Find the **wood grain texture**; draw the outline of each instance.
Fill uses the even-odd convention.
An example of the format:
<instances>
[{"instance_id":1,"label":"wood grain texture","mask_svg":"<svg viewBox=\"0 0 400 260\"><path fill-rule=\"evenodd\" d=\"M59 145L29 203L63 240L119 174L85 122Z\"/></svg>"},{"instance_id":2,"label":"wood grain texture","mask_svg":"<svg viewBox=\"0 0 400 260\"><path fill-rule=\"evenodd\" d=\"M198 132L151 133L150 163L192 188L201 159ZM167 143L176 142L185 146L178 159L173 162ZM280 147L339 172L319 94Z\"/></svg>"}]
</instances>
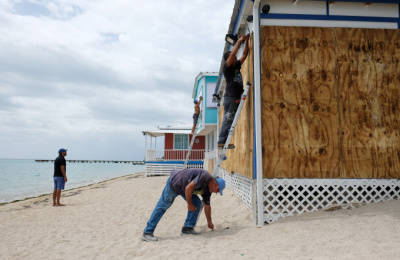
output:
<instances>
[{"instance_id":1,"label":"wood grain texture","mask_svg":"<svg viewBox=\"0 0 400 260\"><path fill-rule=\"evenodd\" d=\"M399 88L400 71L399 62L400 58L399 43L400 36L398 30L368 29L336 29L338 44L337 60L339 75L339 95L340 141L342 178L400 178L400 162L399 121L400 117L399 102L400 95Z\"/></svg>"},{"instance_id":2,"label":"wood grain texture","mask_svg":"<svg viewBox=\"0 0 400 260\"><path fill-rule=\"evenodd\" d=\"M338 131L335 46L333 30L327 28L275 27L264 26L261 30L261 42L262 122L263 178L336 178L340 177L339 166Z\"/></svg>"}]
</instances>

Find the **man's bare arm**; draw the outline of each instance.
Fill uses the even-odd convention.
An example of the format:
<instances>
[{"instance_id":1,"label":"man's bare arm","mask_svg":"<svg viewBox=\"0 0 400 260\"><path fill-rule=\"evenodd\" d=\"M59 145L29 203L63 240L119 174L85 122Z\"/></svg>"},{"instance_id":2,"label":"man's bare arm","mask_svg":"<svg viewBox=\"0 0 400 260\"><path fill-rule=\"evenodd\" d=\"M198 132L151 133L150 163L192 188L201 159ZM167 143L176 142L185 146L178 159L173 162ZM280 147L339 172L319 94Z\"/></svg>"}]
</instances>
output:
<instances>
[{"instance_id":1,"label":"man's bare arm","mask_svg":"<svg viewBox=\"0 0 400 260\"><path fill-rule=\"evenodd\" d=\"M226 62L227 67L230 67L233 63L235 61L234 57L236 57L238 51L242 42L242 41L246 40L246 36L242 35L244 36L241 36L234 46L231 52L229 57Z\"/></svg>"},{"instance_id":2,"label":"man's bare arm","mask_svg":"<svg viewBox=\"0 0 400 260\"><path fill-rule=\"evenodd\" d=\"M63 174L65 181L66 182L67 182L67 178L65 169L65 165L61 165L61 173Z\"/></svg>"},{"instance_id":3,"label":"man's bare arm","mask_svg":"<svg viewBox=\"0 0 400 260\"><path fill-rule=\"evenodd\" d=\"M245 48L242 55L240 59L241 64L243 64L243 63L247 57L248 56L249 48L248 43L249 45L248 40L249 42L249 37L247 37L245 44Z\"/></svg>"},{"instance_id":4,"label":"man's bare arm","mask_svg":"<svg viewBox=\"0 0 400 260\"><path fill-rule=\"evenodd\" d=\"M207 221L208 225L209 228L213 230L214 230L214 226L212 222L211 213L211 206L209 205L204 205L204 208Z\"/></svg>"},{"instance_id":5,"label":"man's bare arm","mask_svg":"<svg viewBox=\"0 0 400 260\"><path fill-rule=\"evenodd\" d=\"M192 195L195 187L195 183L192 181L186 186L185 191L186 200L188 205L188 210L191 211L195 211L196 209L192 202Z\"/></svg>"}]
</instances>

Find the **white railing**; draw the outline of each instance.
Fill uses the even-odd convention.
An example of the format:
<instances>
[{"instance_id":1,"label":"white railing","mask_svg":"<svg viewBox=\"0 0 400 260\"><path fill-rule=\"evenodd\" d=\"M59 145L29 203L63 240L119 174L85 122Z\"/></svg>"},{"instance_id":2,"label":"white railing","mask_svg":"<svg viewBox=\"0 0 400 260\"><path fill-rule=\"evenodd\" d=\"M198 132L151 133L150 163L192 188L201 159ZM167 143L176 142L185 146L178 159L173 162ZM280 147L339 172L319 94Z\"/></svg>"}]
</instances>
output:
<instances>
[{"instance_id":1,"label":"white railing","mask_svg":"<svg viewBox=\"0 0 400 260\"><path fill-rule=\"evenodd\" d=\"M147 150L146 153L146 161L170 161L181 160L185 160L188 152L188 150L179 150L166 149L162 150ZM205 149L193 149L191 152L189 160L193 161L194 160L204 160Z\"/></svg>"}]
</instances>

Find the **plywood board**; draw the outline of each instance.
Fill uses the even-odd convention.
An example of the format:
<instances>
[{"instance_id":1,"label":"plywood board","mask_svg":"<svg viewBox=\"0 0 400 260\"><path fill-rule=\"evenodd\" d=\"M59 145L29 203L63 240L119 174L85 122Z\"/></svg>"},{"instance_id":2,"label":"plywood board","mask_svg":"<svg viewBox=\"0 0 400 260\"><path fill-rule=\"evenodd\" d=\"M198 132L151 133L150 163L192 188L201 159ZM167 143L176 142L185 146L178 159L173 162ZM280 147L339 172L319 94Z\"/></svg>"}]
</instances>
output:
<instances>
[{"instance_id":1,"label":"plywood board","mask_svg":"<svg viewBox=\"0 0 400 260\"><path fill-rule=\"evenodd\" d=\"M340 134L341 166L344 178L400 178L400 169L399 154L400 156L399 128L400 110L399 105L400 93L399 88L400 68L399 64L400 56L399 30L365 29L337 29L336 31L338 42L338 70L340 75L339 82L339 101Z\"/></svg>"},{"instance_id":2,"label":"plywood board","mask_svg":"<svg viewBox=\"0 0 400 260\"><path fill-rule=\"evenodd\" d=\"M335 44L333 31L327 28L293 27L270 27L266 26L261 29L261 41L262 123L263 178L336 178L340 177L339 166L337 101Z\"/></svg>"}]
</instances>

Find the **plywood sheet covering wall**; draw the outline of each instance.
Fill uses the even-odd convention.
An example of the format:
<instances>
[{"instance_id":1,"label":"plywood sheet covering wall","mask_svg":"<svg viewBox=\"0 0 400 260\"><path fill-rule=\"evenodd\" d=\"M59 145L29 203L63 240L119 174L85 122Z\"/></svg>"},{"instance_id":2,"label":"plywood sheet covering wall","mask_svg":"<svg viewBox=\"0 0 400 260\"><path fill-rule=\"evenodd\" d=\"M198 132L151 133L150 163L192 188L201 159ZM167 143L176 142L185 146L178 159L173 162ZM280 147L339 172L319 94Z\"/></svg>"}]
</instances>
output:
<instances>
[{"instance_id":1,"label":"plywood sheet covering wall","mask_svg":"<svg viewBox=\"0 0 400 260\"><path fill-rule=\"evenodd\" d=\"M399 131L400 109L399 104L400 100L400 68L399 64L400 56L400 35L398 30L368 29L336 29L338 74L340 75L338 84L339 104L341 167L344 178L400 178L400 141Z\"/></svg>"},{"instance_id":2,"label":"plywood sheet covering wall","mask_svg":"<svg viewBox=\"0 0 400 260\"><path fill-rule=\"evenodd\" d=\"M253 56L252 39L250 39L249 44L250 49L246 60L242 65L241 72L244 86L249 80L251 84L246 100L241 112L237 126L230 142L235 144L236 148L231 150L226 153L227 159L222 163L221 167L225 169L229 172L236 172L252 179L253 167ZM223 107L221 104L220 114L220 118L223 118Z\"/></svg>"},{"instance_id":3,"label":"plywood sheet covering wall","mask_svg":"<svg viewBox=\"0 0 400 260\"><path fill-rule=\"evenodd\" d=\"M262 123L263 169L264 177L273 178L339 178L339 154L337 132L338 127L337 112L337 94L335 82L336 68L335 45L333 31L320 28L283 27L263 27L261 34L262 44L261 55L262 73L261 77L262 87Z\"/></svg>"},{"instance_id":4,"label":"plywood sheet covering wall","mask_svg":"<svg viewBox=\"0 0 400 260\"><path fill-rule=\"evenodd\" d=\"M400 142L398 129L399 111L399 84L400 74L399 67L400 51L399 34L397 30L293 27L272 27L266 26L261 28L261 38L262 126L263 166L263 177L268 178L400 178Z\"/></svg>"}]
</instances>

